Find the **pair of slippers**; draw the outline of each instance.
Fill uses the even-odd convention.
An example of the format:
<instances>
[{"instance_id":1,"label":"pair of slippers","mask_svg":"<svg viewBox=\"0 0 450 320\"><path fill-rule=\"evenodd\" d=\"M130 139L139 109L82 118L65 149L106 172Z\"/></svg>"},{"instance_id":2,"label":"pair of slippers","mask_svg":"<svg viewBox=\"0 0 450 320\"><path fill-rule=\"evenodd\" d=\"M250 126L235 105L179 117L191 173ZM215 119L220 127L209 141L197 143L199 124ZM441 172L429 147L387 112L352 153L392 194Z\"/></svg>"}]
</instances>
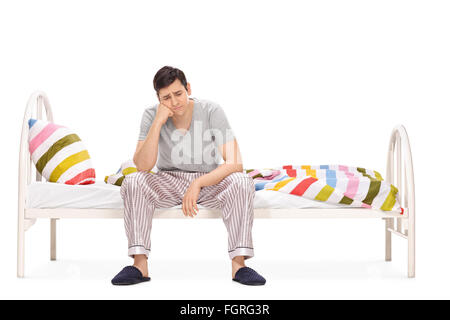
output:
<instances>
[{"instance_id":1,"label":"pair of slippers","mask_svg":"<svg viewBox=\"0 0 450 320\"><path fill-rule=\"evenodd\" d=\"M127 266L114 277L111 281L113 285L131 285L143 282L150 281L150 277L144 277L139 269L133 266ZM266 280L254 270L248 267L242 267L237 271L233 280L242 284L247 285L264 285L266 282Z\"/></svg>"}]
</instances>

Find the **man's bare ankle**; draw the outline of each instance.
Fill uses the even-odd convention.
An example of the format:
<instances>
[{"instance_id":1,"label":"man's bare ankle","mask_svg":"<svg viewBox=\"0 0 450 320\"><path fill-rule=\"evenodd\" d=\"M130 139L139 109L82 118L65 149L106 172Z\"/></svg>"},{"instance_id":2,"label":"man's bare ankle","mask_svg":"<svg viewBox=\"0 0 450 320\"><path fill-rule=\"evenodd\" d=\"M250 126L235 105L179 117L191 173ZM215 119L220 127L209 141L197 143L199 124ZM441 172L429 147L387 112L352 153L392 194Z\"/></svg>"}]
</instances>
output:
<instances>
[{"instance_id":1,"label":"man's bare ankle","mask_svg":"<svg viewBox=\"0 0 450 320\"><path fill-rule=\"evenodd\" d=\"M148 261L146 256L144 255L135 255L134 259L134 263L133 266L134 266L140 270L144 277L148 276Z\"/></svg>"},{"instance_id":2,"label":"man's bare ankle","mask_svg":"<svg viewBox=\"0 0 450 320\"><path fill-rule=\"evenodd\" d=\"M236 277L235 276L235 274L240 268L245 267L245 261L244 257L241 257L239 256L232 259L232 278Z\"/></svg>"}]
</instances>

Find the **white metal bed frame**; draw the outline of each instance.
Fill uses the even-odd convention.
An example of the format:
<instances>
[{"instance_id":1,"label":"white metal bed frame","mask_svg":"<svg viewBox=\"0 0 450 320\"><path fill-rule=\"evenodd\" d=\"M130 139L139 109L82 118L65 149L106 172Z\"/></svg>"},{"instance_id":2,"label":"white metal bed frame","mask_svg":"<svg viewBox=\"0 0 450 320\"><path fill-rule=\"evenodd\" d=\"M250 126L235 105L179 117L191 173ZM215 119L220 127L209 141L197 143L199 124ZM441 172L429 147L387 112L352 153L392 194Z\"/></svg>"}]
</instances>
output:
<instances>
[{"instance_id":1,"label":"white metal bed frame","mask_svg":"<svg viewBox=\"0 0 450 320\"><path fill-rule=\"evenodd\" d=\"M386 180L398 187L399 193L398 197L401 205L404 210L403 214L372 209L360 208L335 208L283 209L254 209L255 218L381 218L385 220L385 261L392 261L392 233L408 240L408 277L415 278L415 191L412 158L408 136L406 130L401 124L392 129L388 150ZM56 220L63 218L123 218L123 209L80 209L58 208L46 209L26 207L26 188L32 181L42 181L41 175L36 171L31 159L28 146L28 133L29 129L28 120L32 117L42 120L42 108L45 107L47 121L53 122L53 114L48 98L45 93L38 91L31 95L27 104L24 116L20 144L19 167L18 202L18 235L17 258L17 277L24 277L25 237L25 232L33 225L37 218L50 218L50 260L56 260ZM157 209L154 218L185 218L180 209ZM221 218L221 210L203 209L198 213L197 218ZM396 160L396 174L394 174L394 160Z\"/></svg>"}]
</instances>

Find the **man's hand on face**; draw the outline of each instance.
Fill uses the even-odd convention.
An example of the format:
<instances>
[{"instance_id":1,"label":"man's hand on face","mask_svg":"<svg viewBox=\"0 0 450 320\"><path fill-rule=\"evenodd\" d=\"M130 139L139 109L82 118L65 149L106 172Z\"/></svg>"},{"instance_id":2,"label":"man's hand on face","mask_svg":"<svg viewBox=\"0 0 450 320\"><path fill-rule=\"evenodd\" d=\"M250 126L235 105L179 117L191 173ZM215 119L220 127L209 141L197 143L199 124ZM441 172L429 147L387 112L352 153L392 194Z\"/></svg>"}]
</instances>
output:
<instances>
[{"instance_id":1,"label":"man's hand on face","mask_svg":"<svg viewBox=\"0 0 450 320\"><path fill-rule=\"evenodd\" d=\"M155 117L155 121L157 121L163 124L167 122L168 118L173 116L173 112L166 106L162 103L160 103L157 109L157 112Z\"/></svg>"},{"instance_id":2,"label":"man's hand on face","mask_svg":"<svg viewBox=\"0 0 450 320\"><path fill-rule=\"evenodd\" d=\"M198 212L197 202L201 188L196 182L195 180L194 180L186 191L183 198L182 207L183 212L185 216L187 216L194 217Z\"/></svg>"}]
</instances>

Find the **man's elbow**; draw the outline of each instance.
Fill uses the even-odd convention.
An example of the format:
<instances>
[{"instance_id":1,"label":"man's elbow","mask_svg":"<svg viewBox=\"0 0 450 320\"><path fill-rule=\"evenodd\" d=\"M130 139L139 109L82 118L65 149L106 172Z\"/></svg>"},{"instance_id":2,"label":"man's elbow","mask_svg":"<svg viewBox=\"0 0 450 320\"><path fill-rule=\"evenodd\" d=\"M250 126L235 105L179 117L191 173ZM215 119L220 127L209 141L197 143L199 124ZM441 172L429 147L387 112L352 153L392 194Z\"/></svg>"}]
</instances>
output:
<instances>
[{"instance_id":1,"label":"man's elbow","mask_svg":"<svg viewBox=\"0 0 450 320\"><path fill-rule=\"evenodd\" d=\"M147 171L152 169L153 167L154 166L147 163L142 163L135 158L133 158L133 161L136 166L137 171Z\"/></svg>"},{"instance_id":2,"label":"man's elbow","mask_svg":"<svg viewBox=\"0 0 450 320\"><path fill-rule=\"evenodd\" d=\"M141 170L142 166L140 164L140 162L135 158L137 157L133 157L133 163L135 164L137 171L143 171Z\"/></svg>"},{"instance_id":3,"label":"man's elbow","mask_svg":"<svg viewBox=\"0 0 450 320\"><path fill-rule=\"evenodd\" d=\"M147 171L150 170L144 167L137 166L136 168L138 172L145 171Z\"/></svg>"},{"instance_id":4,"label":"man's elbow","mask_svg":"<svg viewBox=\"0 0 450 320\"><path fill-rule=\"evenodd\" d=\"M237 172L241 172L245 169L243 169L243 165L241 162L240 164L236 164L234 165L236 173Z\"/></svg>"},{"instance_id":5,"label":"man's elbow","mask_svg":"<svg viewBox=\"0 0 450 320\"><path fill-rule=\"evenodd\" d=\"M136 163L136 167L137 171L148 171L152 169L153 167L154 166L144 165L137 165Z\"/></svg>"}]
</instances>

